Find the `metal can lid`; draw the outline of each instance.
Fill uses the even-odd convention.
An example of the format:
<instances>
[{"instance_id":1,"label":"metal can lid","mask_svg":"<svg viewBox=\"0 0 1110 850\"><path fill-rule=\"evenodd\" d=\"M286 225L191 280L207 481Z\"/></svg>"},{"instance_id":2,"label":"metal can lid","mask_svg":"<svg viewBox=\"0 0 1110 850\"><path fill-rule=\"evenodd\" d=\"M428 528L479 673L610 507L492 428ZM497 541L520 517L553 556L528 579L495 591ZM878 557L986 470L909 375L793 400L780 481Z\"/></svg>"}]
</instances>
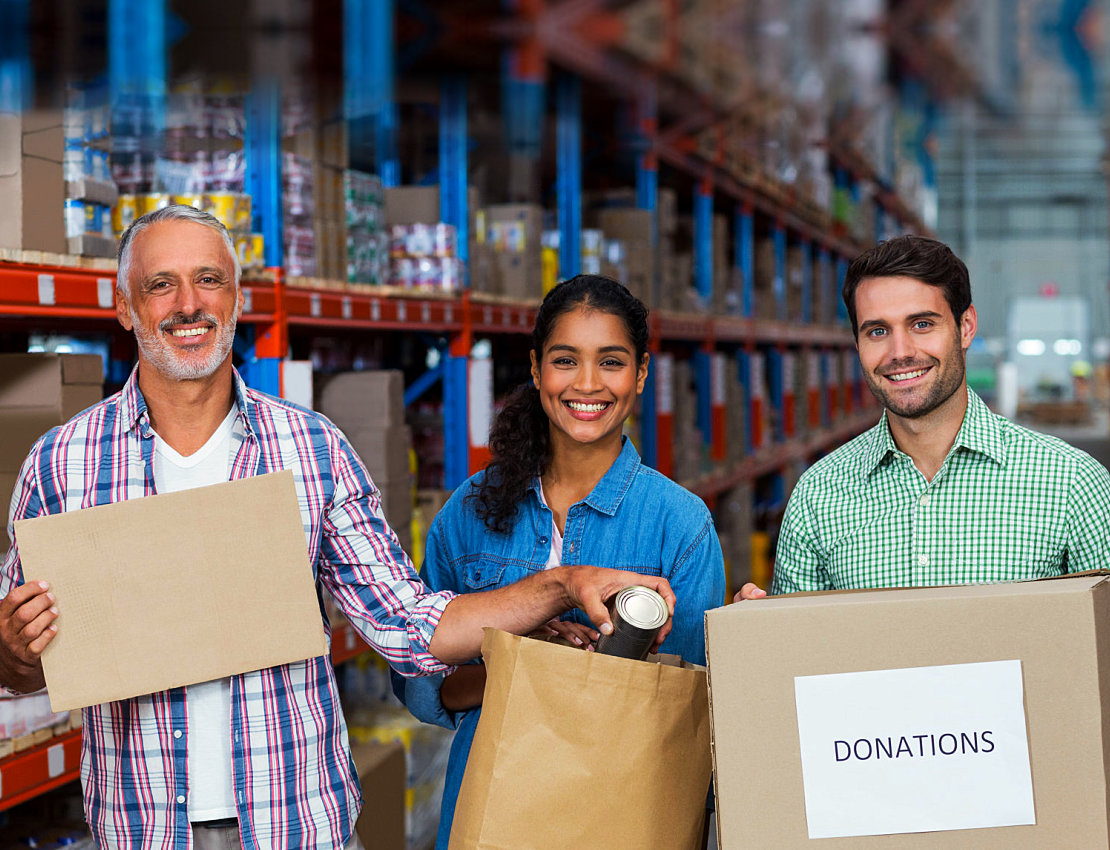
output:
<instances>
[{"instance_id":1,"label":"metal can lid","mask_svg":"<svg viewBox=\"0 0 1110 850\"><path fill-rule=\"evenodd\" d=\"M649 588L641 586L631 586L619 591L615 598L614 606L622 621L641 629L657 629L665 623L669 614L665 600L657 593Z\"/></svg>"}]
</instances>

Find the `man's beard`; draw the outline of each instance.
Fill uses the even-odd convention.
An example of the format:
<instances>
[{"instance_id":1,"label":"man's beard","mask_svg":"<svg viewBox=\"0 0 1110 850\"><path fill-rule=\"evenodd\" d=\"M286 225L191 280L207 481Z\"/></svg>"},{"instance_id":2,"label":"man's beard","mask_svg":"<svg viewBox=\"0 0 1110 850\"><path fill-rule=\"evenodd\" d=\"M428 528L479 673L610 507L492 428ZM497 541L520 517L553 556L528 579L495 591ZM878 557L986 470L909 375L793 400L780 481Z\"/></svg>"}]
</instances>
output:
<instances>
[{"instance_id":1,"label":"man's beard","mask_svg":"<svg viewBox=\"0 0 1110 850\"><path fill-rule=\"evenodd\" d=\"M232 350L237 320L233 314L227 323L220 323L213 315L199 311L189 316L179 313L162 320L154 332L146 330L132 309L132 321L138 346L145 359L159 372L175 381L197 380L209 377L220 367ZM202 323L210 323L214 328L208 332L214 334L215 338L206 355L192 354L174 349L161 337L176 325Z\"/></svg>"},{"instance_id":2,"label":"man's beard","mask_svg":"<svg viewBox=\"0 0 1110 850\"><path fill-rule=\"evenodd\" d=\"M869 389L885 408L897 416L908 419L920 418L931 413L952 397L962 384L965 374L965 362L957 343L957 349L953 356L945 360L946 366L942 368L942 361L930 357L926 363L911 363L904 366L896 364L898 371L907 371L911 369L932 366L935 376L932 385L923 398L918 399L912 394L900 394L888 391L884 385L885 377L876 377L864 371L864 377Z\"/></svg>"}]
</instances>

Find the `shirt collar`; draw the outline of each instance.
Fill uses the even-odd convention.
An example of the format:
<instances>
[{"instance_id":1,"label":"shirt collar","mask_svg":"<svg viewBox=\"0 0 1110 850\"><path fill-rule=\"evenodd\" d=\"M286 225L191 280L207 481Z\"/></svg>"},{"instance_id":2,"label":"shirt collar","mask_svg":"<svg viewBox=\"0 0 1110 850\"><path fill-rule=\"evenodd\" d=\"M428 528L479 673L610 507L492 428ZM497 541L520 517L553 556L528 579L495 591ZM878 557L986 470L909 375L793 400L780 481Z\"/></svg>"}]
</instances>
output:
<instances>
[{"instance_id":1,"label":"shirt collar","mask_svg":"<svg viewBox=\"0 0 1110 850\"><path fill-rule=\"evenodd\" d=\"M968 402L964 418L949 454L960 448L986 455L1001 465L1005 464L1005 452L1001 424L978 395L968 387ZM865 476L869 475L890 456L899 451L890 432L887 413L884 409L882 419L867 435L869 442L862 455L863 461L862 471Z\"/></svg>"},{"instance_id":2,"label":"shirt collar","mask_svg":"<svg viewBox=\"0 0 1110 850\"><path fill-rule=\"evenodd\" d=\"M591 492L583 501L599 512L611 516L615 514L628 490L641 462L641 458L633 444L626 436L622 436L622 449L617 458ZM538 499L542 501L540 480L538 476L531 486Z\"/></svg>"},{"instance_id":3,"label":"shirt collar","mask_svg":"<svg viewBox=\"0 0 1110 850\"><path fill-rule=\"evenodd\" d=\"M138 365L137 363L121 391L122 405L128 430L138 429L144 437L149 435L150 423L146 402L138 385ZM254 403L249 396L246 385L238 371L233 367L233 384L236 404L239 409L247 434L253 433Z\"/></svg>"}]
</instances>

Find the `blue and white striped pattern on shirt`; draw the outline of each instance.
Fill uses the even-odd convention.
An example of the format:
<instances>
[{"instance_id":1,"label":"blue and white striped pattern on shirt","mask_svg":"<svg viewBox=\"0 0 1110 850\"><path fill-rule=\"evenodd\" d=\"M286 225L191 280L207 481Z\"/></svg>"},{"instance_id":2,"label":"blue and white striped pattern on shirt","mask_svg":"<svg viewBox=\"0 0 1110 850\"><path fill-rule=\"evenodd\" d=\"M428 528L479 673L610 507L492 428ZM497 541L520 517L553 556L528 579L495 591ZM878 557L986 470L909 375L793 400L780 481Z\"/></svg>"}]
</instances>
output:
<instances>
[{"instance_id":1,"label":"blue and white striped pattern on shirt","mask_svg":"<svg viewBox=\"0 0 1110 850\"><path fill-rule=\"evenodd\" d=\"M247 388L237 373L234 378L237 415L232 438L237 448L229 477L237 479L284 469L293 470L310 560L319 591L326 589L368 642L398 671L410 677L449 670L427 651L433 631L452 593L431 593L421 582L384 518L377 488L341 432L323 416ZM348 841L361 803L330 658L318 658L232 677L232 754L238 813L244 848L336 848ZM187 812L187 721L185 691L181 688L129 700L94 706L85 710L81 768L87 818L99 847L188 849L191 841ZM122 391L49 432L35 444L20 473L9 519L9 535L16 520L154 495L152 430L135 370ZM23 580L16 540L0 568L0 598ZM166 538L167 545L186 545L190 535L205 533L203 528L150 529ZM250 594L231 576L213 592Z\"/></svg>"}]
</instances>

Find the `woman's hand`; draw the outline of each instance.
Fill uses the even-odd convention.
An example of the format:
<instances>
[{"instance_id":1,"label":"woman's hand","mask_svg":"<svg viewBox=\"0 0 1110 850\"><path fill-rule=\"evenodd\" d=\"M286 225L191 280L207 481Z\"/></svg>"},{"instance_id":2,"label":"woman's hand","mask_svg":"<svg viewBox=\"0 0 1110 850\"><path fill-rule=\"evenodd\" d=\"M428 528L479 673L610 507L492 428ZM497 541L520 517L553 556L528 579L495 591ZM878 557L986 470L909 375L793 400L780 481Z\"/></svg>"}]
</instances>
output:
<instances>
[{"instance_id":1,"label":"woman's hand","mask_svg":"<svg viewBox=\"0 0 1110 850\"><path fill-rule=\"evenodd\" d=\"M576 646L584 648L588 651L593 651L595 642L599 636L598 632L582 624L576 622L553 619L546 623L531 636L536 637L557 636Z\"/></svg>"}]
</instances>

